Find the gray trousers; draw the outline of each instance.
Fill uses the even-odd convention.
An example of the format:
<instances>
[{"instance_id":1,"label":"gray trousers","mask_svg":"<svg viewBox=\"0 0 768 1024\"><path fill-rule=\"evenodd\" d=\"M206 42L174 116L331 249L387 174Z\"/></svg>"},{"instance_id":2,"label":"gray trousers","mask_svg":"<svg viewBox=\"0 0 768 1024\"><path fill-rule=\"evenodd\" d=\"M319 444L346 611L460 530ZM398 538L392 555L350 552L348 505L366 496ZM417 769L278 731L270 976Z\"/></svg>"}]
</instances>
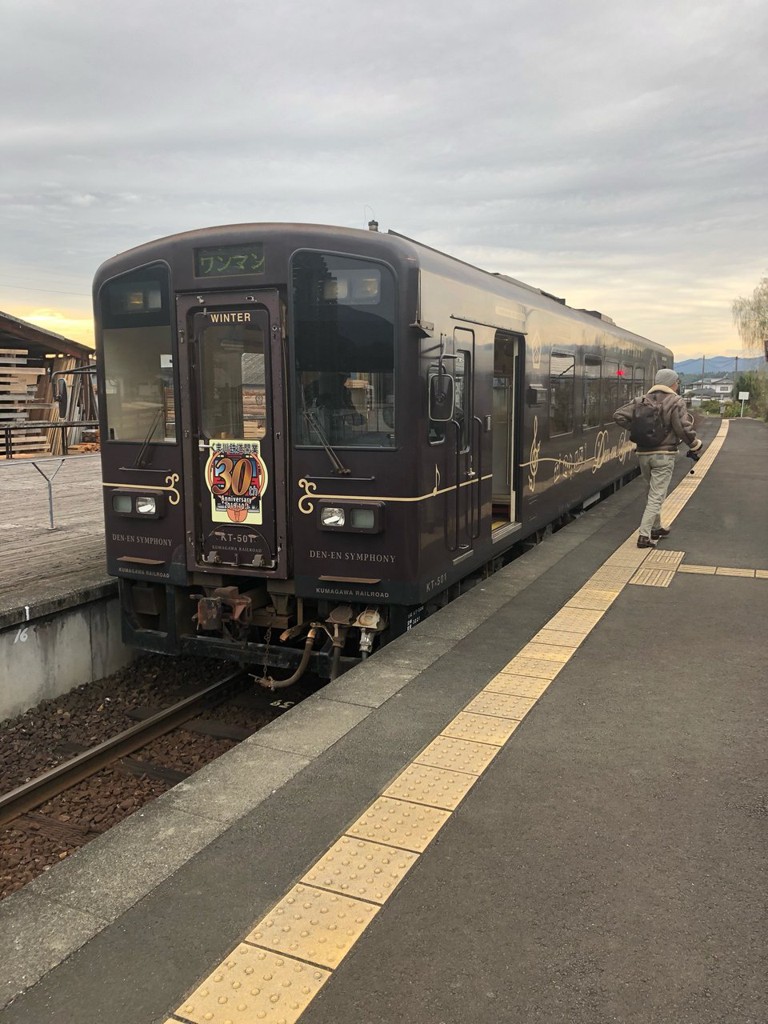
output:
<instances>
[{"instance_id":1,"label":"gray trousers","mask_svg":"<svg viewBox=\"0 0 768 1024\"><path fill-rule=\"evenodd\" d=\"M642 454L638 456L641 473L648 489L647 503L641 521L639 534L650 537L651 531L661 526L660 512L671 481L676 455L672 453Z\"/></svg>"}]
</instances>

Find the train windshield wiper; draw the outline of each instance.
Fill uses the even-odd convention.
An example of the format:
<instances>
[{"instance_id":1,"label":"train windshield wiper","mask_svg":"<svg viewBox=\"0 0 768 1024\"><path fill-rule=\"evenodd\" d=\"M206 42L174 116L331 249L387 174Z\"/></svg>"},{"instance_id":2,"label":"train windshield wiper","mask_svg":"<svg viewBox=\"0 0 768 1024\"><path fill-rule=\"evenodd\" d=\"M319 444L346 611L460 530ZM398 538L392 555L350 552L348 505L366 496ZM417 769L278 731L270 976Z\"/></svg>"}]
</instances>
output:
<instances>
[{"instance_id":1,"label":"train windshield wiper","mask_svg":"<svg viewBox=\"0 0 768 1024\"><path fill-rule=\"evenodd\" d=\"M329 442L317 418L312 410L305 408L302 411L305 418L310 427L316 434L322 446L329 458L335 471L340 474L348 475L351 471L344 466L339 457Z\"/></svg>"},{"instance_id":2,"label":"train windshield wiper","mask_svg":"<svg viewBox=\"0 0 768 1024\"><path fill-rule=\"evenodd\" d=\"M152 438L157 428L164 413L164 409L161 405L156 411L146 436L134 464L134 468L144 468L147 452Z\"/></svg>"}]
</instances>

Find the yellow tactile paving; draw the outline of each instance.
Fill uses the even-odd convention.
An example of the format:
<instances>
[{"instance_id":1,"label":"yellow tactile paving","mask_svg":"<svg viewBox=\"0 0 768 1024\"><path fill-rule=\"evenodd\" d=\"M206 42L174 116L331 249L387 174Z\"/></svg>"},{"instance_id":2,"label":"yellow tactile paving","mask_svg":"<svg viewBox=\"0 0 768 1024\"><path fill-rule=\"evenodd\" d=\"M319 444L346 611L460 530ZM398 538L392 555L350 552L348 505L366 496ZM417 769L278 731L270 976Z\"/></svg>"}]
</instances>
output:
<instances>
[{"instance_id":1,"label":"yellow tactile paving","mask_svg":"<svg viewBox=\"0 0 768 1024\"><path fill-rule=\"evenodd\" d=\"M174 1013L197 1024L264 1024L294 1023L330 976L329 971L243 943L205 980Z\"/></svg>"},{"instance_id":2,"label":"yellow tactile paving","mask_svg":"<svg viewBox=\"0 0 768 1024\"><path fill-rule=\"evenodd\" d=\"M551 680L538 678L526 677L515 673L511 673L504 670L491 679L483 690L488 691L519 696L537 700L550 686Z\"/></svg>"},{"instance_id":3,"label":"yellow tactile paving","mask_svg":"<svg viewBox=\"0 0 768 1024\"><path fill-rule=\"evenodd\" d=\"M650 553L643 564L643 568L667 568L672 569L679 565L683 558L685 553L680 551L656 549Z\"/></svg>"},{"instance_id":4,"label":"yellow tactile paving","mask_svg":"<svg viewBox=\"0 0 768 1024\"><path fill-rule=\"evenodd\" d=\"M443 729L443 735L451 737L502 746L509 738L520 723L516 720L497 718L490 716L461 712Z\"/></svg>"},{"instance_id":5,"label":"yellow tactile paving","mask_svg":"<svg viewBox=\"0 0 768 1024\"><path fill-rule=\"evenodd\" d=\"M550 661L562 663L566 662L571 656L571 651L567 648L560 645L552 645L532 641L523 648L519 656L525 658L530 658L540 661Z\"/></svg>"},{"instance_id":6,"label":"yellow tactile paving","mask_svg":"<svg viewBox=\"0 0 768 1024\"><path fill-rule=\"evenodd\" d=\"M716 571L716 575L724 576L743 577L747 577L754 578L755 574L755 569L730 568L726 567L717 567Z\"/></svg>"},{"instance_id":7,"label":"yellow tactile paving","mask_svg":"<svg viewBox=\"0 0 768 1024\"><path fill-rule=\"evenodd\" d=\"M619 591L606 595L603 590L584 588L564 605L565 608L572 608L594 610L607 610L616 599L618 597Z\"/></svg>"},{"instance_id":8,"label":"yellow tactile paving","mask_svg":"<svg viewBox=\"0 0 768 1024\"><path fill-rule=\"evenodd\" d=\"M552 617L547 624L548 627L556 630L561 629L568 631L570 629L576 630L585 629L590 632L604 615L604 611L598 611L571 608L562 610Z\"/></svg>"},{"instance_id":9,"label":"yellow tactile paving","mask_svg":"<svg viewBox=\"0 0 768 1024\"><path fill-rule=\"evenodd\" d=\"M590 597L603 598L613 600L620 594L626 581L624 578L620 585L614 584L610 587L602 581L593 577L584 585L579 593Z\"/></svg>"},{"instance_id":10,"label":"yellow tactile paving","mask_svg":"<svg viewBox=\"0 0 768 1024\"><path fill-rule=\"evenodd\" d=\"M678 568L677 572L684 573L711 575L715 575L716 567L712 566L692 565L687 565L681 564Z\"/></svg>"},{"instance_id":11,"label":"yellow tactile paving","mask_svg":"<svg viewBox=\"0 0 768 1024\"><path fill-rule=\"evenodd\" d=\"M483 743L441 735L439 735L416 757L415 762L478 775L482 774L501 748Z\"/></svg>"},{"instance_id":12,"label":"yellow tactile paving","mask_svg":"<svg viewBox=\"0 0 768 1024\"><path fill-rule=\"evenodd\" d=\"M669 586L675 574L675 569L653 568L641 568L631 580L629 584L645 586L661 587L665 588Z\"/></svg>"},{"instance_id":13,"label":"yellow tactile paving","mask_svg":"<svg viewBox=\"0 0 768 1024\"><path fill-rule=\"evenodd\" d=\"M477 780L475 775L415 763L411 763L384 792L385 796L449 810L454 810Z\"/></svg>"},{"instance_id":14,"label":"yellow tactile paving","mask_svg":"<svg viewBox=\"0 0 768 1024\"><path fill-rule=\"evenodd\" d=\"M552 660L533 658L522 653L510 661L505 667L505 671L512 672L531 677L552 680L558 674L563 663Z\"/></svg>"},{"instance_id":15,"label":"yellow tactile paving","mask_svg":"<svg viewBox=\"0 0 768 1024\"><path fill-rule=\"evenodd\" d=\"M636 544L630 546L623 546L604 563L606 568L611 569L620 569L640 566L648 554L648 550L637 549Z\"/></svg>"},{"instance_id":16,"label":"yellow tactile paving","mask_svg":"<svg viewBox=\"0 0 768 1024\"><path fill-rule=\"evenodd\" d=\"M303 878L302 882L348 896L383 904L418 859L419 854L348 836L342 836L310 870Z\"/></svg>"},{"instance_id":17,"label":"yellow tactile paving","mask_svg":"<svg viewBox=\"0 0 768 1024\"><path fill-rule=\"evenodd\" d=\"M585 588L590 588L594 587L608 589L620 589L629 579L635 570L636 566L618 566L607 569L603 568L597 571L593 577L585 584Z\"/></svg>"},{"instance_id":18,"label":"yellow tactile paving","mask_svg":"<svg viewBox=\"0 0 768 1024\"><path fill-rule=\"evenodd\" d=\"M589 631L585 630L569 631L558 629L552 629L545 627L536 636L536 641L544 644L562 646L572 648L580 646Z\"/></svg>"},{"instance_id":19,"label":"yellow tactile paving","mask_svg":"<svg viewBox=\"0 0 768 1024\"><path fill-rule=\"evenodd\" d=\"M536 702L534 699L501 693L494 691L483 690L466 706L465 711L470 714L479 714L508 719L522 720Z\"/></svg>"},{"instance_id":20,"label":"yellow tactile paving","mask_svg":"<svg viewBox=\"0 0 768 1024\"><path fill-rule=\"evenodd\" d=\"M512 735L521 721L499 715L526 714L628 582L682 572L768 578L768 570L746 570L680 565L682 554L643 564L651 552L637 549L635 533L594 574L574 598L487 685L404 770L383 796L379 797L311 869L304 878L249 934L249 943L241 944L174 1014L194 1024L252 1024L259 1021L294 1024L331 974L317 964L336 965L358 938L369 921L451 815L449 810L430 803L411 802L414 794L432 801L437 794L454 808ZM670 523L688 502L722 445L729 427L726 421L698 464L696 479L687 476L663 505L663 522ZM298 955L308 963L269 949L300 948ZM521 663L535 671L520 672Z\"/></svg>"},{"instance_id":21,"label":"yellow tactile paving","mask_svg":"<svg viewBox=\"0 0 768 1024\"><path fill-rule=\"evenodd\" d=\"M349 897L299 883L255 927L246 937L247 942L326 967L335 968L340 962L378 911L378 906Z\"/></svg>"},{"instance_id":22,"label":"yellow tactile paving","mask_svg":"<svg viewBox=\"0 0 768 1024\"><path fill-rule=\"evenodd\" d=\"M413 804L381 796L346 830L349 835L420 853L426 848L451 815L448 812L437 808Z\"/></svg>"}]
</instances>

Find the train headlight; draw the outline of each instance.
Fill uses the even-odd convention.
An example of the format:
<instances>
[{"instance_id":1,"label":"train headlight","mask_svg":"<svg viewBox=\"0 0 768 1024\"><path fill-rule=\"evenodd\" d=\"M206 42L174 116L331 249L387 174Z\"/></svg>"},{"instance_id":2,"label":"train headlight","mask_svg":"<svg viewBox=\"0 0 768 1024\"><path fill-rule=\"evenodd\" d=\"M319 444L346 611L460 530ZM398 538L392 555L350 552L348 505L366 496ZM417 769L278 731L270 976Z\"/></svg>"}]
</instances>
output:
<instances>
[{"instance_id":1,"label":"train headlight","mask_svg":"<svg viewBox=\"0 0 768 1024\"><path fill-rule=\"evenodd\" d=\"M326 507L321 509L320 518L321 525L325 527L343 527L346 521L346 517L344 509L336 507Z\"/></svg>"},{"instance_id":2,"label":"train headlight","mask_svg":"<svg viewBox=\"0 0 768 1024\"><path fill-rule=\"evenodd\" d=\"M376 522L376 509L372 508L352 508L350 515L350 524L353 528L361 530L371 530L375 528Z\"/></svg>"},{"instance_id":3,"label":"train headlight","mask_svg":"<svg viewBox=\"0 0 768 1024\"><path fill-rule=\"evenodd\" d=\"M155 497L149 496L140 496L135 499L135 509L138 514L143 515L156 515L157 509L156 501Z\"/></svg>"},{"instance_id":4,"label":"train headlight","mask_svg":"<svg viewBox=\"0 0 768 1024\"><path fill-rule=\"evenodd\" d=\"M112 498L112 506L114 511L125 514L131 514L133 510L133 501L131 496L127 494L114 494Z\"/></svg>"}]
</instances>

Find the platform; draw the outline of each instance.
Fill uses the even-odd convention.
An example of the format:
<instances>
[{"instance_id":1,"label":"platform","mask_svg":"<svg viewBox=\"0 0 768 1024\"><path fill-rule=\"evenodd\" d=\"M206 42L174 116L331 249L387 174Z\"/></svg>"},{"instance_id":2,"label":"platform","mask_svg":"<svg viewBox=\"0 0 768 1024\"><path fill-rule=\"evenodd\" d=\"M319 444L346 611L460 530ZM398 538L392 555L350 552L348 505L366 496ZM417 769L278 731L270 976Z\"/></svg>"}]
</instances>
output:
<instances>
[{"instance_id":1,"label":"platform","mask_svg":"<svg viewBox=\"0 0 768 1024\"><path fill-rule=\"evenodd\" d=\"M673 533L654 553L635 548L643 500L638 480L360 666L0 905L2 1024L124 1024L293 1022L305 1024L463 1024L467 1021L554 1024L754 1024L768 1020L765 974L766 670L764 637L768 600L768 425L746 420L703 427L707 452L691 478L681 458L664 516Z\"/></svg>"},{"instance_id":2,"label":"platform","mask_svg":"<svg viewBox=\"0 0 768 1024\"><path fill-rule=\"evenodd\" d=\"M134 656L122 643L116 580L109 577L106 570L100 455L80 454L63 457L17 458L0 462L0 719L14 717L46 698L53 697L117 670Z\"/></svg>"},{"instance_id":3,"label":"platform","mask_svg":"<svg viewBox=\"0 0 768 1024\"><path fill-rule=\"evenodd\" d=\"M116 592L116 582L108 577L106 568L100 456L96 453L62 457L20 458L0 461L0 533L3 556L0 560L0 629L87 600L105 591Z\"/></svg>"}]
</instances>

